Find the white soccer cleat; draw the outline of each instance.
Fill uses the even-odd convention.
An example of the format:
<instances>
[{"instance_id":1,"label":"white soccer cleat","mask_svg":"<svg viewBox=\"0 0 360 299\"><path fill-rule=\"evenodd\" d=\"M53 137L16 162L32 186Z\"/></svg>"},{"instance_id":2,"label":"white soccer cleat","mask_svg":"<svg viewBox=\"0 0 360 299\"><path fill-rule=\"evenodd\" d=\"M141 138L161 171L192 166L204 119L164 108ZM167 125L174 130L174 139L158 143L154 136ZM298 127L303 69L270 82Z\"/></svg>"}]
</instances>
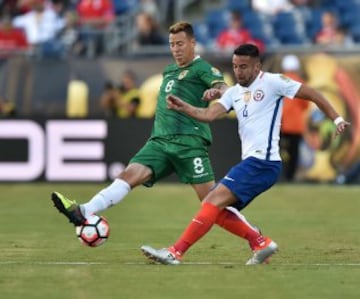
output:
<instances>
[{"instance_id":1,"label":"white soccer cleat","mask_svg":"<svg viewBox=\"0 0 360 299\"><path fill-rule=\"evenodd\" d=\"M175 254L174 254L166 248L159 249L155 249L150 246L145 245L141 247L141 249L144 255L148 258L156 262L167 265L178 265L182 262L177 258Z\"/></svg>"},{"instance_id":2,"label":"white soccer cleat","mask_svg":"<svg viewBox=\"0 0 360 299\"><path fill-rule=\"evenodd\" d=\"M253 255L246 263L246 265L253 265L267 263L268 259L275 253L278 251L278 246L275 242L268 238L267 237L266 243L263 247L253 250L254 254Z\"/></svg>"}]
</instances>

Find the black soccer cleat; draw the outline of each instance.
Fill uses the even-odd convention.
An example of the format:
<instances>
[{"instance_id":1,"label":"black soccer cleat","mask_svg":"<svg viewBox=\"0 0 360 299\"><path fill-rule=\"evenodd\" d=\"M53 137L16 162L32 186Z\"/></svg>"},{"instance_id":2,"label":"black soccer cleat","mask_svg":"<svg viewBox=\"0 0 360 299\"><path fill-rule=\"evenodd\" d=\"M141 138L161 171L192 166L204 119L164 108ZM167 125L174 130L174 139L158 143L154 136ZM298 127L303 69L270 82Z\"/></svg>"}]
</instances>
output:
<instances>
[{"instance_id":1,"label":"black soccer cleat","mask_svg":"<svg viewBox=\"0 0 360 299\"><path fill-rule=\"evenodd\" d=\"M65 215L68 219L70 223L74 224L74 226L80 226L84 224L86 220L86 219L81 213L79 205L73 200L71 200L67 198L58 192L53 192L51 195L51 200L53 201L54 205L59 212Z\"/></svg>"}]
</instances>

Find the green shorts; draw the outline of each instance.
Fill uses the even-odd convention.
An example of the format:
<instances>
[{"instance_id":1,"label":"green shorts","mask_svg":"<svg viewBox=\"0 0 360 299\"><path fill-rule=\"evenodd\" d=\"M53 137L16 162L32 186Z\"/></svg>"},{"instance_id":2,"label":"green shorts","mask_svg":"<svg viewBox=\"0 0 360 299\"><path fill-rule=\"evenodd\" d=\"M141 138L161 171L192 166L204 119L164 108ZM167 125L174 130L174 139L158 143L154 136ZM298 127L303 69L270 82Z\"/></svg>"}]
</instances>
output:
<instances>
[{"instance_id":1,"label":"green shorts","mask_svg":"<svg viewBox=\"0 0 360 299\"><path fill-rule=\"evenodd\" d=\"M180 135L174 135L172 136L158 137L148 140L147 142L130 161L130 163L139 163L147 166L151 168L153 173L152 179L144 185L151 186L156 182L163 178L175 172L182 183L193 184L206 183L214 180L214 176L208 152L208 147L205 140L198 136Z\"/></svg>"}]
</instances>

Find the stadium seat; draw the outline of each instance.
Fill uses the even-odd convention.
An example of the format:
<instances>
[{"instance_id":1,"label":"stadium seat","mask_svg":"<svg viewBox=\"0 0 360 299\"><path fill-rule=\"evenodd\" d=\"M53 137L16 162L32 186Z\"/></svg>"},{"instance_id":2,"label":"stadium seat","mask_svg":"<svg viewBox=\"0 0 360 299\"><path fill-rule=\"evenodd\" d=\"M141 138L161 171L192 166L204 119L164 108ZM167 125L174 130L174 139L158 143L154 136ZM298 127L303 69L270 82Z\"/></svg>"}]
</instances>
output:
<instances>
[{"instance_id":1,"label":"stadium seat","mask_svg":"<svg viewBox=\"0 0 360 299\"><path fill-rule=\"evenodd\" d=\"M300 25L296 19L294 14L290 12L279 12L275 17L273 23L273 28L275 37L283 44L301 44L306 42L306 37L302 34L300 29Z\"/></svg>"},{"instance_id":2,"label":"stadium seat","mask_svg":"<svg viewBox=\"0 0 360 299\"><path fill-rule=\"evenodd\" d=\"M273 35L271 24L266 20L263 15L257 13L251 10L252 11L248 10L250 11L247 11L242 14L244 27L248 29L253 37L262 41L266 44L264 45L270 45L276 43L276 39Z\"/></svg>"},{"instance_id":3,"label":"stadium seat","mask_svg":"<svg viewBox=\"0 0 360 299\"><path fill-rule=\"evenodd\" d=\"M197 41L202 45L206 47L207 46L211 45L211 44L213 40L210 35L209 29L207 25L206 24L201 22L196 22L198 23L193 23L193 27L195 36Z\"/></svg>"},{"instance_id":4,"label":"stadium seat","mask_svg":"<svg viewBox=\"0 0 360 299\"><path fill-rule=\"evenodd\" d=\"M334 6L339 12L340 13L346 12L352 9L360 4L360 1L356 0L345 0L347 1L341 0L337 0L335 5Z\"/></svg>"},{"instance_id":5,"label":"stadium seat","mask_svg":"<svg viewBox=\"0 0 360 299\"><path fill-rule=\"evenodd\" d=\"M209 34L211 38L216 38L221 31L228 27L229 17L230 17L229 12L228 10L224 9L215 9L217 10L212 10L208 11L205 18L205 22L209 30Z\"/></svg>"},{"instance_id":6,"label":"stadium seat","mask_svg":"<svg viewBox=\"0 0 360 299\"><path fill-rule=\"evenodd\" d=\"M309 10L307 15L305 17L305 28L308 39L313 40L318 32L319 32L322 26L322 16L323 12L327 9L319 8L316 8Z\"/></svg>"},{"instance_id":7,"label":"stadium seat","mask_svg":"<svg viewBox=\"0 0 360 299\"><path fill-rule=\"evenodd\" d=\"M354 24L350 27L349 32L352 37L354 42L356 43L360 43L360 23L356 23L358 24Z\"/></svg>"},{"instance_id":8,"label":"stadium seat","mask_svg":"<svg viewBox=\"0 0 360 299\"><path fill-rule=\"evenodd\" d=\"M137 2L139 1L135 0L112 0L113 5L115 10L116 15L126 14L129 10L131 10L135 9L138 4Z\"/></svg>"},{"instance_id":9,"label":"stadium seat","mask_svg":"<svg viewBox=\"0 0 360 299\"><path fill-rule=\"evenodd\" d=\"M321 7L326 8L326 9L329 8L333 8L337 6L338 0L322 0L321 3Z\"/></svg>"},{"instance_id":10,"label":"stadium seat","mask_svg":"<svg viewBox=\"0 0 360 299\"><path fill-rule=\"evenodd\" d=\"M252 10L251 10L241 13L244 25L246 28L250 28L260 26L262 27L265 26L265 20L263 19L261 14L259 14Z\"/></svg>"},{"instance_id":11,"label":"stadium seat","mask_svg":"<svg viewBox=\"0 0 360 299\"><path fill-rule=\"evenodd\" d=\"M275 35L278 40L279 40L281 44L288 45L297 45L306 43L306 39L300 35L294 30L290 30L286 28L282 28L277 30Z\"/></svg>"},{"instance_id":12,"label":"stadium seat","mask_svg":"<svg viewBox=\"0 0 360 299\"><path fill-rule=\"evenodd\" d=\"M360 13L360 5L356 5L352 6L347 10L346 10L341 13L339 13L339 17L341 26L349 28L350 27L354 24L360 23L360 17L359 19Z\"/></svg>"},{"instance_id":13,"label":"stadium seat","mask_svg":"<svg viewBox=\"0 0 360 299\"><path fill-rule=\"evenodd\" d=\"M251 10L251 5L250 0L227 0L227 9L231 10L232 11L238 11L242 13L246 11Z\"/></svg>"}]
</instances>

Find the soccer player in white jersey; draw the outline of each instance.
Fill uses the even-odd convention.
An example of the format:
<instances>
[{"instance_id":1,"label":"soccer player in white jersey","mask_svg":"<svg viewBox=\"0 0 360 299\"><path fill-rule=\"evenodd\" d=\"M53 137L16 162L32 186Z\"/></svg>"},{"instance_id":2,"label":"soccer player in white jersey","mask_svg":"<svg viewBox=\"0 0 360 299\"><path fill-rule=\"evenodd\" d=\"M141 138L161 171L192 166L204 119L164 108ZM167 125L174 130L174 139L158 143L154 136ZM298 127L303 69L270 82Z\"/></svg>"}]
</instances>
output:
<instances>
[{"instance_id":1,"label":"soccer player in white jersey","mask_svg":"<svg viewBox=\"0 0 360 299\"><path fill-rule=\"evenodd\" d=\"M207 108L200 108L192 106L174 95L169 95L167 99L168 108L184 113L200 121L209 122L221 117L231 110L235 111L238 121L239 134L241 141L242 161L233 167L229 171L217 185L205 198L199 211L177 241L170 248L156 249L146 245L141 247L144 254L149 258L163 264L179 264L186 251L196 242L209 231L223 209L230 206L242 211L252 200L275 184L280 174L281 168L281 158L279 152L279 139L283 97L294 98L300 98L314 102L324 113L328 117L335 122L335 136L342 133L350 123L343 119L320 93L308 86L290 79L281 74L270 73L262 71L258 48L251 44L244 44L235 49L232 59L232 65L237 84L225 91L223 95L219 92L218 96L221 97L218 102ZM245 263L248 265L261 264L266 262L270 256L277 251L278 245L268 237L265 237L263 242L253 250L253 256Z\"/></svg>"}]
</instances>

